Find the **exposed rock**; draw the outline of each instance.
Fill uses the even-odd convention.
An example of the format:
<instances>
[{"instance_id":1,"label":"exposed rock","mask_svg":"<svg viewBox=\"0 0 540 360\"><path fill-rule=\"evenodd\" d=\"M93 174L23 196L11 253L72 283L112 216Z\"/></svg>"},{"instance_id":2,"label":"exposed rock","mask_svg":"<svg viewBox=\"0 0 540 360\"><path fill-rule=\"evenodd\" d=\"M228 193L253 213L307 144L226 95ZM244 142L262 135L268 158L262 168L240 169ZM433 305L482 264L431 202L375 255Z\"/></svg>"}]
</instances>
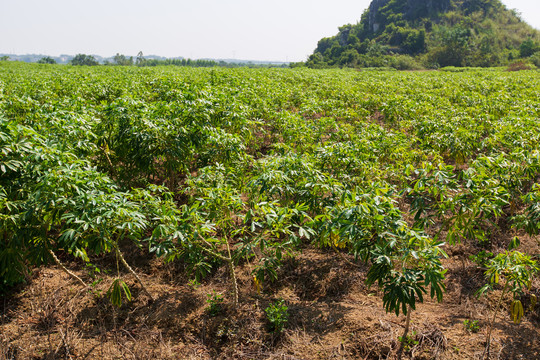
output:
<instances>
[{"instance_id":1,"label":"exposed rock","mask_svg":"<svg viewBox=\"0 0 540 360\"><path fill-rule=\"evenodd\" d=\"M380 25L376 20L378 13L379 9L387 4L390 0L373 0L370 5L369 8L369 16L368 20L369 24L369 29L374 32L378 31L380 27Z\"/></svg>"},{"instance_id":2,"label":"exposed rock","mask_svg":"<svg viewBox=\"0 0 540 360\"><path fill-rule=\"evenodd\" d=\"M448 11L451 6L450 0L397 0L396 3L405 3L404 16L407 20L412 20L420 18L426 18L438 13ZM387 5L392 0L373 0L370 5L369 10L369 28L373 33L383 29L379 20L379 9Z\"/></svg>"}]
</instances>

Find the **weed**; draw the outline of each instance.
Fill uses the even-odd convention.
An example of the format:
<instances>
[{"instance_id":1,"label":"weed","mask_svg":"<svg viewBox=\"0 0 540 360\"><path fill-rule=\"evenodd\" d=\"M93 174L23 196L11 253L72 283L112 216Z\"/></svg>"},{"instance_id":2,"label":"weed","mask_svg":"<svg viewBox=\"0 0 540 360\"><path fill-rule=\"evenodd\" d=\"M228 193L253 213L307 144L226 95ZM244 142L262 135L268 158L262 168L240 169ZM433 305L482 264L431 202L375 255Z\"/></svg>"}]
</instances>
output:
<instances>
[{"instance_id":1,"label":"weed","mask_svg":"<svg viewBox=\"0 0 540 360\"><path fill-rule=\"evenodd\" d=\"M489 260L493 258L494 256L493 252L488 252L484 250L481 250L478 254L469 256L469 259L481 267L486 267Z\"/></svg>"},{"instance_id":2,"label":"weed","mask_svg":"<svg viewBox=\"0 0 540 360\"><path fill-rule=\"evenodd\" d=\"M228 323L229 322L224 322L218 326L217 330L215 335L216 335L217 340L222 342L232 338L232 337L236 335L236 333L235 329L231 327Z\"/></svg>"},{"instance_id":3,"label":"weed","mask_svg":"<svg viewBox=\"0 0 540 360\"><path fill-rule=\"evenodd\" d=\"M207 301L208 306L206 309L211 317L216 316L220 313L221 313L223 309L222 305L224 300L222 295L214 291L210 294L207 294L207 298L206 303Z\"/></svg>"},{"instance_id":4,"label":"weed","mask_svg":"<svg viewBox=\"0 0 540 360\"><path fill-rule=\"evenodd\" d=\"M97 286L103 281L103 277L100 277L102 270L98 267L91 263L87 263L86 266L87 275L91 278L92 282L90 285L91 292L97 297L100 297L102 292L101 290L97 289ZM106 274L110 272L106 270L102 271Z\"/></svg>"},{"instance_id":5,"label":"weed","mask_svg":"<svg viewBox=\"0 0 540 360\"><path fill-rule=\"evenodd\" d=\"M269 330L274 333L281 333L288 321L289 314L288 313L288 307L284 303L284 299L279 300L270 304L265 310L269 324Z\"/></svg>"},{"instance_id":6,"label":"weed","mask_svg":"<svg viewBox=\"0 0 540 360\"><path fill-rule=\"evenodd\" d=\"M466 331L470 333L478 333L480 329L480 327L478 323L478 320L471 320L467 319L463 321L463 324Z\"/></svg>"},{"instance_id":7,"label":"weed","mask_svg":"<svg viewBox=\"0 0 540 360\"><path fill-rule=\"evenodd\" d=\"M406 335L405 337L401 336L398 337L399 343L400 341L403 345L403 350L406 352L410 351L414 346L419 344L419 342L416 338L416 332L412 331L410 335Z\"/></svg>"},{"instance_id":8,"label":"weed","mask_svg":"<svg viewBox=\"0 0 540 360\"><path fill-rule=\"evenodd\" d=\"M189 286L194 290L196 290L201 284L197 279L193 279L188 282L188 286Z\"/></svg>"}]
</instances>

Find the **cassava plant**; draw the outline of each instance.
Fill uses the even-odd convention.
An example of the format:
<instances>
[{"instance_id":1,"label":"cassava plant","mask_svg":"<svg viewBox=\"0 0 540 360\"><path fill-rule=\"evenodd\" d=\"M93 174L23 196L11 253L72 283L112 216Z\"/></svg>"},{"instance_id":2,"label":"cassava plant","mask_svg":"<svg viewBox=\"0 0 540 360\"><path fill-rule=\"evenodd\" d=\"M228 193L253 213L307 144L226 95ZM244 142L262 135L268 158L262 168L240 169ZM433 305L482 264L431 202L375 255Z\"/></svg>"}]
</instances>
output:
<instances>
[{"instance_id":1,"label":"cassava plant","mask_svg":"<svg viewBox=\"0 0 540 360\"><path fill-rule=\"evenodd\" d=\"M530 289L532 278L540 269L537 264L537 262L527 255L515 250L520 244L519 237L514 237L510 243L507 251L499 254L489 261L487 265L486 276L489 282L478 291L476 295L480 296L493 289L497 286L501 286L502 290L498 300L493 309L492 319L489 323L486 344L482 357L485 358L489 357L491 341L491 333L499 311L506 294L510 293L512 296L512 301L510 307L511 316L514 323L519 324L524 313L524 308L519 297L528 289ZM536 298L532 295L533 301L536 302Z\"/></svg>"},{"instance_id":2,"label":"cassava plant","mask_svg":"<svg viewBox=\"0 0 540 360\"><path fill-rule=\"evenodd\" d=\"M198 177L189 178L184 193L190 196L190 203L177 208L172 204L163 215L163 224L155 228L149 240L151 250L159 256L165 256L168 261L180 258L190 264L198 279L210 272L215 262L225 262L228 266L231 279L233 304L238 306L238 288L235 270L235 250L232 242L237 233L242 232L242 227L236 228L238 221L238 214L245 206L233 184L229 170L221 165L204 167Z\"/></svg>"},{"instance_id":3,"label":"cassava plant","mask_svg":"<svg viewBox=\"0 0 540 360\"><path fill-rule=\"evenodd\" d=\"M430 297L435 298L438 302L442 301L443 294L445 290L444 279L445 270L442 266L440 259L447 254L440 248L443 244L413 230L407 229L402 223L402 227L386 232L387 244L377 244L370 252L371 267L367 276L366 283L370 285L376 282L383 292L383 304L387 312L395 312L396 316L401 312L406 315L406 319L402 339L406 339L409 331L411 312L416 309L416 302L422 303L424 295L430 287ZM401 359L405 343L401 342L397 352L398 359Z\"/></svg>"},{"instance_id":4,"label":"cassava plant","mask_svg":"<svg viewBox=\"0 0 540 360\"><path fill-rule=\"evenodd\" d=\"M253 274L255 287L259 293L263 283L265 280L273 281L277 279L277 270L284 258L293 256L295 250L300 243L301 239L310 239L314 234L314 230L310 227L311 219L308 213L309 207L302 203L294 203L287 206L280 206L277 200L272 201L264 201L253 204L244 217L244 229L241 234L243 239L242 246L239 250L239 255L246 258L254 264Z\"/></svg>"},{"instance_id":5,"label":"cassava plant","mask_svg":"<svg viewBox=\"0 0 540 360\"><path fill-rule=\"evenodd\" d=\"M3 222L2 233L3 240L0 246L0 273L8 285L21 280L28 271L30 266L53 261L83 286L87 286L82 279L66 268L54 253L62 251L89 263L90 256L113 251L121 263L137 280L145 293L152 298L140 278L127 262L120 250L120 244L128 239L140 247L144 238L144 232L157 224L149 220L157 213L144 212L153 204L161 201L158 187L151 187L147 190L137 189L122 192L110 177L99 171L88 162L67 151L63 151L59 145L47 143L45 139L29 128L13 125L7 122L2 124L2 150L5 155L0 161L0 167L3 174L0 201Z\"/></svg>"},{"instance_id":6,"label":"cassava plant","mask_svg":"<svg viewBox=\"0 0 540 360\"><path fill-rule=\"evenodd\" d=\"M423 302L424 295L429 287L431 297L441 301L445 290L444 279L445 270L443 269L440 259L446 256L441 247L444 243L438 242L419 232L409 228L402 218L399 209L394 205L395 201L390 196L392 192L391 186L375 185L367 192L360 192L360 188L353 192L346 192L343 197L345 208L331 210L328 215L317 218L321 227L321 240L325 245L338 243L343 247L350 249L355 255L371 265L367 275L366 284L371 285L376 283L383 290L383 304L387 312L402 313L406 315L406 322L402 338L406 340L409 329L411 312L416 308L416 302ZM401 358L404 345L402 341L396 355Z\"/></svg>"}]
</instances>

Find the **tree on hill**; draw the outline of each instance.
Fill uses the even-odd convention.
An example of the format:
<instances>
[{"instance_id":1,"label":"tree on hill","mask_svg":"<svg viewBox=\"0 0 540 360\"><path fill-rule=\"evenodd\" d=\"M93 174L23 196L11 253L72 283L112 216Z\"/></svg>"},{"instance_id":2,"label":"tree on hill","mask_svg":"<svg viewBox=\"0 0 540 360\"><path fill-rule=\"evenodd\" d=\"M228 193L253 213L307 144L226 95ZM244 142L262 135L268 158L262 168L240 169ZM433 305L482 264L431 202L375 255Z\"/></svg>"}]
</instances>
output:
<instances>
[{"instance_id":1,"label":"tree on hill","mask_svg":"<svg viewBox=\"0 0 540 360\"><path fill-rule=\"evenodd\" d=\"M99 65L99 62L91 55L82 54L78 54L69 62L73 65L78 66L84 66L82 65L89 66L94 66Z\"/></svg>"},{"instance_id":2,"label":"tree on hill","mask_svg":"<svg viewBox=\"0 0 540 360\"><path fill-rule=\"evenodd\" d=\"M441 66L464 66L467 57L471 50L469 44L471 33L469 29L458 26L456 27L449 27L440 28L436 36L438 37L438 46L434 46L429 55L432 62L436 63Z\"/></svg>"},{"instance_id":3,"label":"tree on hill","mask_svg":"<svg viewBox=\"0 0 540 360\"><path fill-rule=\"evenodd\" d=\"M536 42L529 38L529 39L525 40L520 46L520 57L525 58L525 57L529 57L536 53L536 52L540 51L540 46Z\"/></svg>"}]
</instances>

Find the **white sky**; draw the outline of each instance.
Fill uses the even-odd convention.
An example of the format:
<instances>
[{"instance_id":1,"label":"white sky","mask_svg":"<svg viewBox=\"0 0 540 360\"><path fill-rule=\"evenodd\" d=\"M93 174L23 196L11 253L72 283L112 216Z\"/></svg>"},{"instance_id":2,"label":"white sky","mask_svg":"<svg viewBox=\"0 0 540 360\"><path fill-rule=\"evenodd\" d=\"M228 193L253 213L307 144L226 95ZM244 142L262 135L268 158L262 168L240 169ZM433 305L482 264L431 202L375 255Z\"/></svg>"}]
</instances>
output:
<instances>
[{"instance_id":1,"label":"white sky","mask_svg":"<svg viewBox=\"0 0 540 360\"><path fill-rule=\"evenodd\" d=\"M251 60L304 61L312 52L321 38L336 35L339 26L358 22L364 10L369 6L370 0L277 0L271 1L249 0L76 0L0 0L0 53L57 55L82 53L109 56L119 53L135 56L140 50L146 55L152 54L170 57L179 56L193 58L233 58ZM540 30L540 0L501 0L509 9L518 9L524 20Z\"/></svg>"}]
</instances>

